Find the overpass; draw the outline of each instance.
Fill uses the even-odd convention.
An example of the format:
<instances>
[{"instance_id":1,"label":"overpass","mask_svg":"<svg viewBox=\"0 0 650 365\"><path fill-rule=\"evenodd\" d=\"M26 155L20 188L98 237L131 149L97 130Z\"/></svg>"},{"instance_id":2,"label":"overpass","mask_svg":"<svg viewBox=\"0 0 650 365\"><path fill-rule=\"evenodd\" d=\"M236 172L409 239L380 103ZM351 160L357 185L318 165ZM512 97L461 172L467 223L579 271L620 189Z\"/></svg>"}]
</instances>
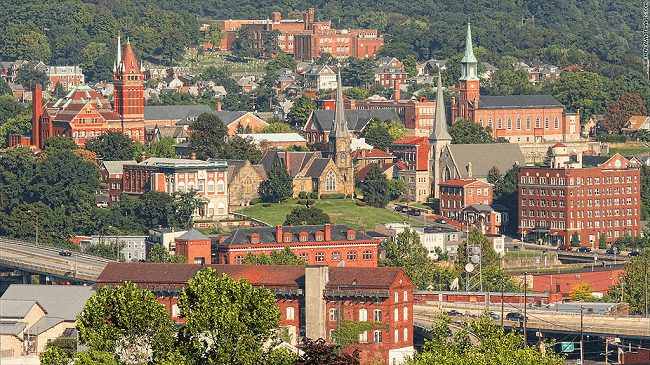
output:
<instances>
[{"instance_id":1,"label":"overpass","mask_svg":"<svg viewBox=\"0 0 650 365\"><path fill-rule=\"evenodd\" d=\"M628 256L598 253L591 252L585 253L570 251L557 251L558 259L563 264L574 264L578 263L583 264L596 264L596 266L605 266L628 263L630 261L630 257ZM594 261L594 255L597 255L597 261Z\"/></svg>"},{"instance_id":2,"label":"overpass","mask_svg":"<svg viewBox=\"0 0 650 365\"><path fill-rule=\"evenodd\" d=\"M0 268L5 270L9 269L22 276L23 283L29 283L29 275L39 275L41 284L46 284L46 277L60 281L83 283L94 283L107 264L111 260L70 250L71 256L60 255L62 249L4 237L0 237Z\"/></svg>"}]
</instances>

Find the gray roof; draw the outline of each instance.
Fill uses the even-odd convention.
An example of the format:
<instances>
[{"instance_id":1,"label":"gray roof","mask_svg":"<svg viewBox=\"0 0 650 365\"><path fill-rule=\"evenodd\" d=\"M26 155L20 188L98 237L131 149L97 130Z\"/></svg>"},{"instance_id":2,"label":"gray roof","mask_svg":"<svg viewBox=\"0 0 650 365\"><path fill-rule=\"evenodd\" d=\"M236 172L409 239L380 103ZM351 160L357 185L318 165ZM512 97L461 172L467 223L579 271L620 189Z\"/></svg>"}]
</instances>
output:
<instances>
[{"instance_id":1,"label":"gray roof","mask_svg":"<svg viewBox=\"0 0 650 365\"><path fill-rule=\"evenodd\" d=\"M181 235L175 239L182 240L189 240L187 241L194 240L204 240L209 239L209 237L200 232L198 229L194 228Z\"/></svg>"},{"instance_id":2,"label":"gray roof","mask_svg":"<svg viewBox=\"0 0 650 365\"><path fill-rule=\"evenodd\" d=\"M251 244L250 235L257 233L260 237L259 244L276 243L276 227L253 227L248 229L239 229L229 232L229 237L225 237L222 244L231 245L240 245L244 244L250 246ZM298 242L298 235L302 232L308 232L308 241L315 242L315 233L319 231L324 231L324 225L306 225L304 226L283 226L283 233L292 233L293 237L291 242ZM339 224L337 225L332 224L330 227L331 231L331 241L347 241L347 232L353 229L348 226ZM354 230L356 233L356 240L369 240L373 238L359 230Z\"/></svg>"},{"instance_id":3,"label":"gray roof","mask_svg":"<svg viewBox=\"0 0 650 365\"><path fill-rule=\"evenodd\" d=\"M316 158L309 167L307 171L305 173L305 177L320 177L330 161L330 159L326 158Z\"/></svg>"},{"instance_id":4,"label":"gray roof","mask_svg":"<svg viewBox=\"0 0 650 365\"><path fill-rule=\"evenodd\" d=\"M267 172L276 165L279 165L287 168L292 177L296 177L303 169L312 157L322 158L323 154L319 151L312 152L292 151L286 151L268 150L261 159L260 163L266 172ZM289 166L287 166L286 155L289 155Z\"/></svg>"},{"instance_id":5,"label":"gray roof","mask_svg":"<svg viewBox=\"0 0 650 365\"><path fill-rule=\"evenodd\" d=\"M103 161L102 163L105 167L109 174L122 174L123 172L123 166L126 164L136 164L135 160L128 160L126 161Z\"/></svg>"},{"instance_id":6,"label":"gray roof","mask_svg":"<svg viewBox=\"0 0 650 365\"><path fill-rule=\"evenodd\" d=\"M482 96L479 98L478 109L508 109L531 108L560 108L564 109L564 105L559 102L552 95L512 95L508 96Z\"/></svg>"},{"instance_id":7,"label":"gray roof","mask_svg":"<svg viewBox=\"0 0 650 365\"><path fill-rule=\"evenodd\" d=\"M607 162L612 157L610 156L599 156L583 155L582 158L582 162L583 166L591 166L596 167Z\"/></svg>"},{"instance_id":8,"label":"gray roof","mask_svg":"<svg viewBox=\"0 0 650 365\"><path fill-rule=\"evenodd\" d=\"M11 300L2 298L0 301L0 318L4 320L11 318L18 319L22 319L26 316L36 303L36 300Z\"/></svg>"},{"instance_id":9,"label":"gray roof","mask_svg":"<svg viewBox=\"0 0 650 365\"><path fill-rule=\"evenodd\" d=\"M346 123L349 131L356 132L361 132L372 118L377 118L383 121L388 119L403 122L393 108L383 108L381 109L372 109L368 110L362 109L345 109L345 115ZM314 128L322 132L328 132L332 130L332 128L334 117L334 110L314 110L312 114L313 124Z\"/></svg>"},{"instance_id":10,"label":"gray roof","mask_svg":"<svg viewBox=\"0 0 650 365\"><path fill-rule=\"evenodd\" d=\"M241 111L218 111L208 110L207 113L215 115L224 123L224 125L228 126L244 116L249 112ZM194 120L183 120L176 124L180 125L191 125Z\"/></svg>"},{"instance_id":11,"label":"gray roof","mask_svg":"<svg viewBox=\"0 0 650 365\"><path fill-rule=\"evenodd\" d=\"M525 159L518 144L514 143L494 143L490 144L452 144L447 147L457 168L461 178L468 178L466 168L471 161L472 165L472 174L473 178L483 179L486 178L490 169L496 166L503 174L517 163L521 166L526 166Z\"/></svg>"},{"instance_id":12,"label":"gray roof","mask_svg":"<svg viewBox=\"0 0 650 365\"><path fill-rule=\"evenodd\" d=\"M189 118L195 118L204 112L212 113L212 109L207 105L173 105L171 106L144 106L144 116L145 120L158 121L174 120L183 121Z\"/></svg>"},{"instance_id":13,"label":"gray roof","mask_svg":"<svg viewBox=\"0 0 650 365\"><path fill-rule=\"evenodd\" d=\"M0 323L0 334L7 335L14 335L18 336L26 328L27 324L26 322L18 322L14 323L8 322L6 323Z\"/></svg>"},{"instance_id":14,"label":"gray roof","mask_svg":"<svg viewBox=\"0 0 650 365\"><path fill-rule=\"evenodd\" d=\"M463 211L467 209L473 209L479 212L491 212L495 211L500 212L507 212L508 210L505 206L498 204L474 204L465 207L462 209Z\"/></svg>"},{"instance_id":15,"label":"gray roof","mask_svg":"<svg viewBox=\"0 0 650 365\"><path fill-rule=\"evenodd\" d=\"M2 299L15 300L35 300L46 310L49 317L54 317L65 320L75 321L77 316L83 309L87 300L95 293L90 286L34 285L11 284L2 297Z\"/></svg>"}]
</instances>

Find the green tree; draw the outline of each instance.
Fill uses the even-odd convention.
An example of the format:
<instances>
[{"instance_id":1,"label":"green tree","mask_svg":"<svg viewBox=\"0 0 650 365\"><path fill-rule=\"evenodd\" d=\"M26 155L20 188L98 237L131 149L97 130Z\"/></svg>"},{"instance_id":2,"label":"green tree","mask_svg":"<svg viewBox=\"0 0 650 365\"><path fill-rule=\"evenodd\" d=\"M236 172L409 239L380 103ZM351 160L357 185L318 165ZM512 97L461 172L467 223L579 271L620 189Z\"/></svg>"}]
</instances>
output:
<instances>
[{"instance_id":1,"label":"green tree","mask_svg":"<svg viewBox=\"0 0 650 365\"><path fill-rule=\"evenodd\" d=\"M341 69L341 78L344 86L367 86L374 81L374 61L370 58L361 58L351 57L346 60L347 66Z\"/></svg>"},{"instance_id":2,"label":"green tree","mask_svg":"<svg viewBox=\"0 0 650 365\"><path fill-rule=\"evenodd\" d=\"M497 193L493 199L494 203L501 204L509 210L509 219L507 228L510 229L517 226L518 218L518 186L520 167L519 165L515 165L510 169L509 169L503 177L496 182L493 191Z\"/></svg>"},{"instance_id":3,"label":"green tree","mask_svg":"<svg viewBox=\"0 0 650 365\"><path fill-rule=\"evenodd\" d=\"M586 122L591 115L596 115L603 114L609 98L606 91L606 84L602 77L596 73L586 72L565 72L557 79L547 86L543 86L543 93L549 92L559 101L566 106L569 110L580 111L581 120Z\"/></svg>"},{"instance_id":4,"label":"green tree","mask_svg":"<svg viewBox=\"0 0 650 365\"><path fill-rule=\"evenodd\" d=\"M448 129L448 131L452 138L452 144L473 144L494 143L495 141L487 127L483 127L476 122L465 120L461 120L453 123Z\"/></svg>"},{"instance_id":5,"label":"green tree","mask_svg":"<svg viewBox=\"0 0 650 365\"><path fill-rule=\"evenodd\" d=\"M593 300L592 294L593 290L590 283L586 282L579 282L574 285L570 294L570 301L589 301Z\"/></svg>"},{"instance_id":6,"label":"green tree","mask_svg":"<svg viewBox=\"0 0 650 365\"><path fill-rule=\"evenodd\" d=\"M18 134L22 135L29 134L32 129L32 117L28 114L20 114L18 115L7 119L5 123L0 124L0 146L4 147L8 146L8 136L12 134Z\"/></svg>"},{"instance_id":7,"label":"green tree","mask_svg":"<svg viewBox=\"0 0 650 365\"><path fill-rule=\"evenodd\" d=\"M158 302L152 292L138 289L135 284L128 282L122 285L111 288L107 287L100 288L87 302L83 310L77 319L77 327L80 343L88 345L91 350L104 351L115 354L118 361L123 362L143 363L152 361L156 364L166 357L171 348L173 342L169 315L164 306Z\"/></svg>"},{"instance_id":8,"label":"green tree","mask_svg":"<svg viewBox=\"0 0 650 365\"><path fill-rule=\"evenodd\" d=\"M504 69L496 72L490 79L490 86L487 88L490 95L530 95L539 93L539 88L537 87L529 81L529 73L523 69L515 71L511 69Z\"/></svg>"},{"instance_id":9,"label":"green tree","mask_svg":"<svg viewBox=\"0 0 650 365\"><path fill-rule=\"evenodd\" d=\"M286 226L291 225L301 225L304 221L308 225L320 225L330 223L330 217L320 209L315 207L310 207L300 206L295 208L286 216L285 220L286 221L282 224Z\"/></svg>"},{"instance_id":10,"label":"green tree","mask_svg":"<svg viewBox=\"0 0 650 365\"><path fill-rule=\"evenodd\" d=\"M13 91L12 90L8 84L7 81L1 78L0 79L0 96L7 94L13 95Z\"/></svg>"},{"instance_id":11,"label":"green tree","mask_svg":"<svg viewBox=\"0 0 650 365\"><path fill-rule=\"evenodd\" d=\"M417 75L418 74L417 65L417 61L416 57L412 54L407 55L403 60L404 67L404 71L407 72L407 73L409 77L413 77Z\"/></svg>"},{"instance_id":12,"label":"green tree","mask_svg":"<svg viewBox=\"0 0 650 365\"><path fill-rule=\"evenodd\" d=\"M365 29L375 29L382 34L388 23L388 14L382 11L377 11L367 10L357 17L357 21L360 26Z\"/></svg>"},{"instance_id":13,"label":"green tree","mask_svg":"<svg viewBox=\"0 0 650 365\"><path fill-rule=\"evenodd\" d=\"M576 247L580 247L580 236L578 232L577 231L572 235L571 240L571 246Z\"/></svg>"},{"instance_id":14,"label":"green tree","mask_svg":"<svg viewBox=\"0 0 650 365\"><path fill-rule=\"evenodd\" d=\"M172 263L187 263L187 259L183 256L178 254L170 255L166 248L163 245L156 244L151 247L151 250L147 262Z\"/></svg>"},{"instance_id":15,"label":"green tree","mask_svg":"<svg viewBox=\"0 0 650 365\"><path fill-rule=\"evenodd\" d=\"M395 200L399 198L405 191L405 184L403 180L399 179L389 179L388 182L388 186L390 198L390 200Z\"/></svg>"},{"instance_id":16,"label":"green tree","mask_svg":"<svg viewBox=\"0 0 650 365\"><path fill-rule=\"evenodd\" d=\"M191 190L186 192L175 192L174 195L173 207L175 212L176 221L180 222L185 229L190 229L193 225L193 218L194 214L199 208L208 202L201 196L200 196L196 190Z\"/></svg>"},{"instance_id":17,"label":"green tree","mask_svg":"<svg viewBox=\"0 0 650 365\"><path fill-rule=\"evenodd\" d=\"M417 288L421 290L426 290L430 283L434 269L433 262L428 255L428 250L421 244L419 235L416 231L405 228L404 232L399 233L396 238L387 241L384 246L384 250L387 258L379 264L382 266L397 267L401 267Z\"/></svg>"},{"instance_id":18,"label":"green tree","mask_svg":"<svg viewBox=\"0 0 650 365\"><path fill-rule=\"evenodd\" d=\"M282 251L276 252L274 249L268 256L263 253L257 256L250 252L247 255L244 260L244 264L259 265L305 265L308 263L306 261L298 257L289 247L290 246L286 246Z\"/></svg>"},{"instance_id":19,"label":"green tree","mask_svg":"<svg viewBox=\"0 0 650 365\"><path fill-rule=\"evenodd\" d=\"M630 314L644 314L646 301L645 280L646 275L650 261L650 249L645 248L640 256L632 258L625 266L622 273L619 276L619 284L610 286L608 293L616 302L622 301L621 296L623 294L623 300L629 304Z\"/></svg>"},{"instance_id":20,"label":"green tree","mask_svg":"<svg viewBox=\"0 0 650 365\"><path fill-rule=\"evenodd\" d=\"M290 125L295 128L305 125L311 114L316 108L315 102L307 95L303 95L294 101L294 104L287 115L287 119Z\"/></svg>"},{"instance_id":21,"label":"green tree","mask_svg":"<svg viewBox=\"0 0 650 365\"><path fill-rule=\"evenodd\" d=\"M149 152L150 157L172 158L176 157L176 154L174 146L176 143L173 138L169 137L164 137L158 141L154 141L151 145Z\"/></svg>"},{"instance_id":22,"label":"green tree","mask_svg":"<svg viewBox=\"0 0 650 365\"><path fill-rule=\"evenodd\" d=\"M386 120L382 121L377 118L372 118L362 132L362 136L366 138L367 143L371 144L373 147L387 151L391 145L393 141L403 138L406 134L406 129L404 125L399 122L391 120Z\"/></svg>"},{"instance_id":23,"label":"green tree","mask_svg":"<svg viewBox=\"0 0 650 365\"><path fill-rule=\"evenodd\" d=\"M214 22L207 27L204 31L204 35L201 39L202 45L203 43L206 47L210 46L214 48L215 47L220 47L222 39L226 36L223 27L220 23Z\"/></svg>"},{"instance_id":24,"label":"green tree","mask_svg":"<svg viewBox=\"0 0 650 365\"><path fill-rule=\"evenodd\" d=\"M189 140L188 149L190 153L196 153L197 159L206 160L210 158L217 158L223 149L228 135L228 130L219 117L213 114L203 113L190 125L191 136Z\"/></svg>"},{"instance_id":25,"label":"green tree","mask_svg":"<svg viewBox=\"0 0 650 365\"><path fill-rule=\"evenodd\" d=\"M467 246L472 247L480 247L481 251L480 257L483 270L498 269L499 267L499 256L493 248L491 241L477 228L473 227L470 231L467 240L461 242L458 248L458 263L463 266L469 262L467 255L468 250Z\"/></svg>"},{"instance_id":26,"label":"green tree","mask_svg":"<svg viewBox=\"0 0 650 365\"><path fill-rule=\"evenodd\" d=\"M614 101L606 107L606 111L603 117L603 121L600 125L609 133L618 133L631 116L647 116L647 111L643 101L639 95L635 93L623 93L619 99Z\"/></svg>"},{"instance_id":27,"label":"green tree","mask_svg":"<svg viewBox=\"0 0 650 365\"><path fill-rule=\"evenodd\" d=\"M390 200L390 194L388 181L385 175L377 164L373 164L366 175L363 183L361 189L363 196L363 200L369 205L378 208L384 208Z\"/></svg>"},{"instance_id":28,"label":"green tree","mask_svg":"<svg viewBox=\"0 0 650 365\"><path fill-rule=\"evenodd\" d=\"M267 176L267 180L261 182L259 189L259 193L262 201L267 202L284 202L293 195L293 179L287 170L287 169L282 166L275 166L268 171Z\"/></svg>"},{"instance_id":29,"label":"green tree","mask_svg":"<svg viewBox=\"0 0 650 365\"><path fill-rule=\"evenodd\" d=\"M34 86L40 84L46 89L50 83L49 78L44 71L39 70L35 68L32 64L27 63L20 66L17 70L16 83L20 84L30 89Z\"/></svg>"},{"instance_id":30,"label":"green tree","mask_svg":"<svg viewBox=\"0 0 650 365\"><path fill-rule=\"evenodd\" d=\"M316 63L316 64L321 65L334 66L337 64L337 60L330 54L332 53L322 52Z\"/></svg>"},{"instance_id":31,"label":"green tree","mask_svg":"<svg viewBox=\"0 0 650 365\"><path fill-rule=\"evenodd\" d=\"M354 100L365 100L368 96L368 91L367 89L356 86L354 87L348 88L348 89L344 91L344 95L349 99Z\"/></svg>"},{"instance_id":32,"label":"green tree","mask_svg":"<svg viewBox=\"0 0 650 365\"><path fill-rule=\"evenodd\" d=\"M642 164L640 170L641 179L640 180L640 186L641 208L641 220L647 220L650 212L650 167Z\"/></svg>"},{"instance_id":33,"label":"green tree","mask_svg":"<svg viewBox=\"0 0 650 365\"><path fill-rule=\"evenodd\" d=\"M261 129L259 133L294 133L295 131L287 124L281 121L274 121L276 122L268 123L270 124L262 129Z\"/></svg>"},{"instance_id":34,"label":"green tree","mask_svg":"<svg viewBox=\"0 0 650 365\"><path fill-rule=\"evenodd\" d=\"M46 351L40 356L40 364L45 365L67 365L70 361L70 355L62 349L56 346L48 346Z\"/></svg>"},{"instance_id":35,"label":"green tree","mask_svg":"<svg viewBox=\"0 0 650 365\"><path fill-rule=\"evenodd\" d=\"M105 161L131 160L133 158L134 152L133 140L125 134L119 131L106 131L105 133L85 142L85 149L95 153L100 158Z\"/></svg>"},{"instance_id":36,"label":"green tree","mask_svg":"<svg viewBox=\"0 0 650 365\"><path fill-rule=\"evenodd\" d=\"M239 136L230 139L225 145L223 150L220 155L220 158L224 159L245 160L249 160L254 165L258 164L262 157L262 152L254 142L252 138L250 137L243 138Z\"/></svg>"},{"instance_id":37,"label":"green tree","mask_svg":"<svg viewBox=\"0 0 650 365\"><path fill-rule=\"evenodd\" d=\"M235 40L232 45L232 53L238 57L242 57L247 58L255 57L259 54L259 50L255 48L255 39L253 39L253 34L251 28L247 27L240 27L237 31L237 35Z\"/></svg>"},{"instance_id":38,"label":"green tree","mask_svg":"<svg viewBox=\"0 0 650 365\"><path fill-rule=\"evenodd\" d=\"M606 236L605 234L601 234L599 238L598 247L600 249L607 249L607 241Z\"/></svg>"},{"instance_id":39,"label":"green tree","mask_svg":"<svg viewBox=\"0 0 650 365\"><path fill-rule=\"evenodd\" d=\"M230 364L247 364L264 363L269 354L265 346L266 341L276 342L276 330L280 316L280 310L275 304L275 295L266 288L253 288L247 279L234 280L225 275L220 276L216 271L210 268L204 268L193 278L189 280L188 285L183 291L178 301L181 316L186 322L179 332L179 340L182 349L191 363Z\"/></svg>"},{"instance_id":40,"label":"green tree","mask_svg":"<svg viewBox=\"0 0 650 365\"><path fill-rule=\"evenodd\" d=\"M267 73L273 73L278 70L282 68L287 68L291 70L295 70L297 65L297 61L292 57L281 51L272 59L268 62L265 68Z\"/></svg>"},{"instance_id":41,"label":"green tree","mask_svg":"<svg viewBox=\"0 0 650 365\"><path fill-rule=\"evenodd\" d=\"M62 136L51 136L53 137L48 137L43 140L44 149L50 149L48 148L57 149L62 149L75 150L80 148L72 139Z\"/></svg>"},{"instance_id":42,"label":"green tree","mask_svg":"<svg viewBox=\"0 0 650 365\"><path fill-rule=\"evenodd\" d=\"M56 98L57 99L61 98L66 95L66 94L65 90L60 82L57 82L55 86L54 93L54 95Z\"/></svg>"}]
</instances>

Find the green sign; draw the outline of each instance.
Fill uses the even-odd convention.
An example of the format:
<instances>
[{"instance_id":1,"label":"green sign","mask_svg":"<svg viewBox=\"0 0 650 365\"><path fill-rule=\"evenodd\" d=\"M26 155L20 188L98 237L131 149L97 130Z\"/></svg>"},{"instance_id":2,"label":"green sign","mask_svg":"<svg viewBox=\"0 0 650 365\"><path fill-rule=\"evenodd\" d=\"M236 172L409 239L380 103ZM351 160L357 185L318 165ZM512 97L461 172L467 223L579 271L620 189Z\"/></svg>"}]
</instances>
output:
<instances>
[{"instance_id":1,"label":"green sign","mask_svg":"<svg viewBox=\"0 0 650 365\"><path fill-rule=\"evenodd\" d=\"M561 346L561 351L564 352L573 352L574 350L574 343L572 342L560 342Z\"/></svg>"}]
</instances>

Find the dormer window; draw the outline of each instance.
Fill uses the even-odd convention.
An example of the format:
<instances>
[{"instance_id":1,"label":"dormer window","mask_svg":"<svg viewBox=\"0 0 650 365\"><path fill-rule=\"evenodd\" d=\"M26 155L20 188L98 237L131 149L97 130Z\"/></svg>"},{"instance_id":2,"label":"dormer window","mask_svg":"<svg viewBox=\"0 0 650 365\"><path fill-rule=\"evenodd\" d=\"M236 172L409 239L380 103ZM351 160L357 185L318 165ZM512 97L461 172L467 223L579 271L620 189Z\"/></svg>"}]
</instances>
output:
<instances>
[{"instance_id":1,"label":"dormer window","mask_svg":"<svg viewBox=\"0 0 650 365\"><path fill-rule=\"evenodd\" d=\"M283 237L283 242L288 243L292 242L292 237L291 233L285 233Z\"/></svg>"},{"instance_id":2,"label":"dormer window","mask_svg":"<svg viewBox=\"0 0 650 365\"><path fill-rule=\"evenodd\" d=\"M319 242L323 241L324 237L324 233L322 232L318 232L315 234L315 238L317 242Z\"/></svg>"},{"instance_id":3,"label":"dormer window","mask_svg":"<svg viewBox=\"0 0 650 365\"><path fill-rule=\"evenodd\" d=\"M349 230L347 233L347 239L350 240L354 240L356 237L356 232L353 230Z\"/></svg>"},{"instance_id":4,"label":"dormer window","mask_svg":"<svg viewBox=\"0 0 650 365\"><path fill-rule=\"evenodd\" d=\"M305 232L301 232L299 236L299 241L302 242L307 242L308 238L308 234Z\"/></svg>"},{"instance_id":5,"label":"dormer window","mask_svg":"<svg viewBox=\"0 0 650 365\"><path fill-rule=\"evenodd\" d=\"M251 244L259 244L260 242L260 238L259 234L256 233L251 235L250 240Z\"/></svg>"}]
</instances>

